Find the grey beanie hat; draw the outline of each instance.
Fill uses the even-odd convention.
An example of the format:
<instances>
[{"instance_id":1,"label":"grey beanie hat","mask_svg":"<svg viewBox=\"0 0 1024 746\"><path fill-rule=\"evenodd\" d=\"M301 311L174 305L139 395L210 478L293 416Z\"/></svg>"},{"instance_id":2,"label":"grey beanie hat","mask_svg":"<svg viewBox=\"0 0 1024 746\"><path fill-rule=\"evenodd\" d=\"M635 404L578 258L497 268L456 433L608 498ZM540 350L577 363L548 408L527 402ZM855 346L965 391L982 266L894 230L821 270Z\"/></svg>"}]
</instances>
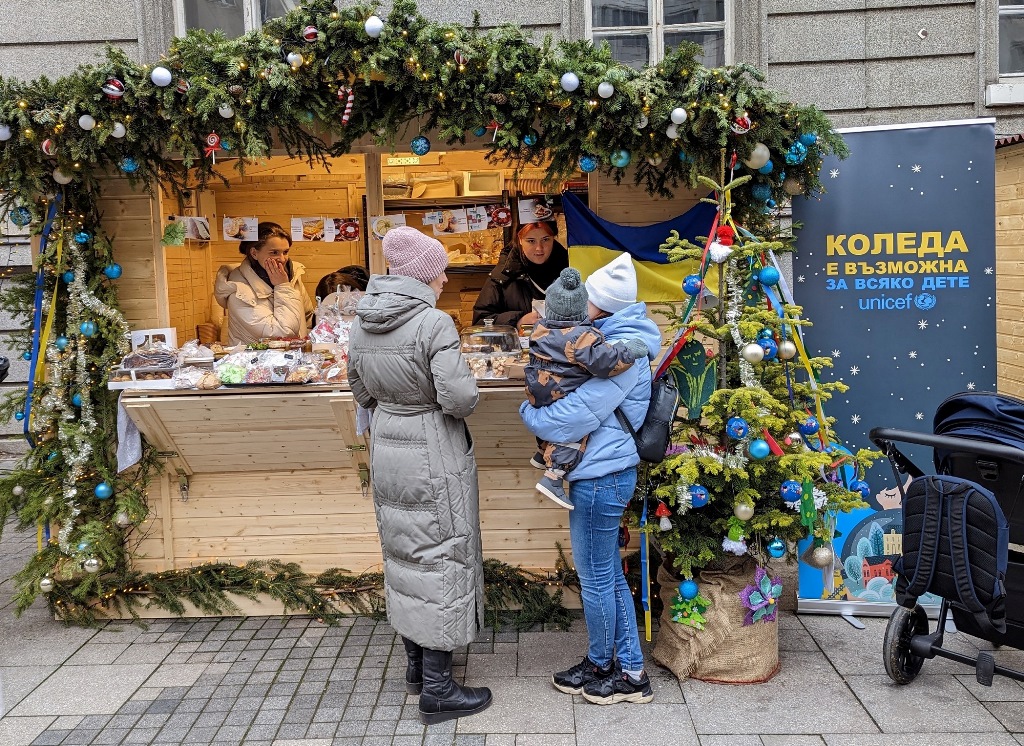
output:
<instances>
[{"instance_id":1,"label":"grey beanie hat","mask_svg":"<svg viewBox=\"0 0 1024 746\"><path fill-rule=\"evenodd\" d=\"M578 270L571 268L564 268L558 277L547 289L545 303L545 314L548 319L559 321L585 321L588 316L588 294Z\"/></svg>"}]
</instances>

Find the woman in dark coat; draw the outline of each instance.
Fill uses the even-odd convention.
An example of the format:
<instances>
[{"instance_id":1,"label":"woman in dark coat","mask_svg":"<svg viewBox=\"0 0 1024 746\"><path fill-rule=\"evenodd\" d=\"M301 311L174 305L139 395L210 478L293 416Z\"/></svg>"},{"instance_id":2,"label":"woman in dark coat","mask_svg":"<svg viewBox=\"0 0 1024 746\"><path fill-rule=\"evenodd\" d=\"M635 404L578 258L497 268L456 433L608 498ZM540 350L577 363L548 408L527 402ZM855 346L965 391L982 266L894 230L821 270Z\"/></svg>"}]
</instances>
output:
<instances>
[{"instance_id":1,"label":"woman in dark coat","mask_svg":"<svg viewBox=\"0 0 1024 746\"><path fill-rule=\"evenodd\" d=\"M549 221L525 224L518 232L516 244L503 258L488 277L474 307L473 322L478 325L483 319L492 318L495 324L513 326L530 325L539 320L539 316L532 308L533 301L544 299L548 287L568 265L568 253L555 239L555 225Z\"/></svg>"}]
</instances>

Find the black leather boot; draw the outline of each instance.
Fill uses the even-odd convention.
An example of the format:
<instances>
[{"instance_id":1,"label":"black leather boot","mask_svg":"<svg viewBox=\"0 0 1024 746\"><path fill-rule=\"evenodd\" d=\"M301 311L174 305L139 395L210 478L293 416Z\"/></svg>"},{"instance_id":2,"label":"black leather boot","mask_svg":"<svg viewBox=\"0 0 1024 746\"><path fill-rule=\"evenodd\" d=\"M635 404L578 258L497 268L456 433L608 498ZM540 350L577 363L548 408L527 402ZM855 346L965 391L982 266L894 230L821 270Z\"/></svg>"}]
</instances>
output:
<instances>
[{"instance_id":1,"label":"black leather boot","mask_svg":"<svg viewBox=\"0 0 1024 746\"><path fill-rule=\"evenodd\" d=\"M452 678L452 652L423 648L423 688L419 700L420 720L425 724L435 724L458 718L477 714L490 706L492 699L491 691L487 688L461 687Z\"/></svg>"},{"instance_id":2,"label":"black leather boot","mask_svg":"<svg viewBox=\"0 0 1024 746\"><path fill-rule=\"evenodd\" d=\"M405 677L406 683L406 689L409 694L420 694L423 686L423 648L411 640L402 636L407 656L407 665Z\"/></svg>"}]
</instances>

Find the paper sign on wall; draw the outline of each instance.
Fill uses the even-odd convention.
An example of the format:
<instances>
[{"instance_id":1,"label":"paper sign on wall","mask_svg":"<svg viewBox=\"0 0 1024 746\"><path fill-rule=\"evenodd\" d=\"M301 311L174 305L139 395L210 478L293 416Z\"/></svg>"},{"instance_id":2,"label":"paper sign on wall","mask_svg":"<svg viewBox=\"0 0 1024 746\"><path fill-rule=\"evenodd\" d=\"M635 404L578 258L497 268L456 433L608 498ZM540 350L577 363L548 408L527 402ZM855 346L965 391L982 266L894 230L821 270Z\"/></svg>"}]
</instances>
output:
<instances>
[{"instance_id":1,"label":"paper sign on wall","mask_svg":"<svg viewBox=\"0 0 1024 746\"><path fill-rule=\"evenodd\" d=\"M291 236L293 242L312 241L320 241L325 239L325 219L322 217L291 217Z\"/></svg>"},{"instance_id":2,"label":"paper sign on wall","mask_svg":"<svg viewBox=\"0 0 1024 746\"><path fill-rule=\"evenodd\" d=\"M226 215L223 219L223 240L228 241L254 241L258 239L258 225L259 221L258 217L227 217Z\"/></svg>"},{"instance_id":3,"label":"paper sign on wall","mask_svg":"<svg viewBox=\"0 0 1024 746\"><path fill-rule=\"evenodd\" d=\"M184 238L189 240L208 241L211 239L211 232L208 218L202 217L180 216L170 216L170 220L182 226L185 232Z\"/></svg>"},{"instance_id":4,"label":"paper sign on wall","mask_svg":"<svg viewBox=\"0 0 1024 746\"><path fill-rule=\"evenodd\" d=\"M345 218L328 218L325 223L324 241L331 242L347 242L356 241L360 238L361 234L360 224L358 218L354 217L349 217Z\"/></svg>"},{"instance_id":5,"label":"paper sign on wall","mask_svg":"<svg viewBox=\"0 0 1024 746\"><path fill-rule=\"evenodd\" d=\"M369 218L369 222L373 235L378 239L383 239L387 232L393 228L406 225L406 216L403 214L391 214L393 215L375 216Z\"/></svg>"},{"instance_id":6,"label":"paper sign on wall","mask_svg":"<svg viewBox=\"0 0 1024 746\"><path fill-rule=\"evenodd\" d=\"M453 210L444 210L440 211L440 218L433 224L433 232L435 236L464 233L469 231L467 209L455 209Z\"/></svg>"}]
</instances>

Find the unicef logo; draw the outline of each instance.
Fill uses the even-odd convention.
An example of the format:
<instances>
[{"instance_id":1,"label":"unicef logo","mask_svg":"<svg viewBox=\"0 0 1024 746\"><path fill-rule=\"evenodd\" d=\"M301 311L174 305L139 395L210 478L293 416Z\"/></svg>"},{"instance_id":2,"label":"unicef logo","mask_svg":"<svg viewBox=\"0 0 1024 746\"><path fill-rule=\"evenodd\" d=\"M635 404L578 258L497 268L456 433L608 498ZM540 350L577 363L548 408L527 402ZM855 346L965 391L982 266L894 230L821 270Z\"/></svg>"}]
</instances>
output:
<instances>
[{"instance_id":1,"label":"unicef logo","mask_svg":"<svg viewBox=\"0 0 1024 746\"><path fill-rule=\"evenodd\" d=\"M935 295L928 293L921 293L914 297L914 303L917 308L921 310L929 310L935 307L937 303L937 300Z\"/></svg>"}]
</instances>

